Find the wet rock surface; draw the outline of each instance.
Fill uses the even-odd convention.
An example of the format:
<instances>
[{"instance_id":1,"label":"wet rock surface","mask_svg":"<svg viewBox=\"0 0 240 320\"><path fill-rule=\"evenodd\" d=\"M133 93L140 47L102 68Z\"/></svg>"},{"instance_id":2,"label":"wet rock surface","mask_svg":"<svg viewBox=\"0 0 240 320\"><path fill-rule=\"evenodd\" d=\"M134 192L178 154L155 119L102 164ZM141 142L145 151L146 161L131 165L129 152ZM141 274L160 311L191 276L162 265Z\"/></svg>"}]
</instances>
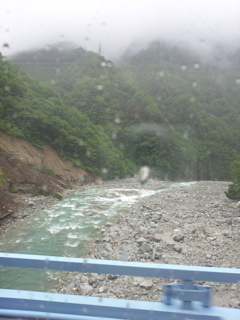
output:
<instances>
[{"instance_id":1,"label":"wet rock surface","mask_svg":"<svg viewBox=\"0 0 240 320\"><path fill-rule=\"evenodd\" d=\"M228 187L228 182L207 182L200 182L179 188L168 189L149 197L142 199L135 205L130 208L128 213L114 218L98 231L98 235L86 254L84 258L148 262L166 264L174 264L219 267L240 268L240 227L239 208L236 207L236 203L226 198L224 192ZM163 294L163 283L181 283L178 280L109 275L101 274L86 274L68 273L60 279L59 284L56 288L56 292L103 297L151 301L158 301ZM214 299L213 304L226 307L240 308L240 284L209 283L201 281L197 284L213 285ZM103 187L115 188L126 188L139 187L136 179L104 183ZM148 183L147 188L152 189L157 188L160 183L153 180Z\"/></svg>"}]
</instances>

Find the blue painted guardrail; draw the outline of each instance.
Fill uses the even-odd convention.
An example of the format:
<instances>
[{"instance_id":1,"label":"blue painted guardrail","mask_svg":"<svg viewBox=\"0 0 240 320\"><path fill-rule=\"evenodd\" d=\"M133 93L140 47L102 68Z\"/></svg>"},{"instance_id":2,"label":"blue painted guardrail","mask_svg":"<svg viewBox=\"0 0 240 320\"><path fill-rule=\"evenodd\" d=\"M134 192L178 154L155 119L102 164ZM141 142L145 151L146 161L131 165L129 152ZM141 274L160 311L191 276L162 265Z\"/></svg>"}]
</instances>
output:
<instances>
[{"instance_id":1,"label":"blue painted guardrail","mask_svg":"<svg viewBox=\"0 0 240 320\"><path fill-rule=\"evenodd\" d=\"M240 269L205 267L172 265L164 264L86 259L46 256L5 253L0 253L0 267L17 267L92 273L112 274L145 277L173 279L183 279L183 284L165 284L165 296L162 302L151 302L93 297L74 295L58 294L28 291L0 289L0 318L37 319L46 319L89 320L106 319L110 320L114 319L149 320L171 320L218 320L222 319L231 320L240 320L240 310L227 308L215 307L211 306L211 287L195 285L193 281L203 281L233 283L240 283Z\"/></svg>"}]
</instances>

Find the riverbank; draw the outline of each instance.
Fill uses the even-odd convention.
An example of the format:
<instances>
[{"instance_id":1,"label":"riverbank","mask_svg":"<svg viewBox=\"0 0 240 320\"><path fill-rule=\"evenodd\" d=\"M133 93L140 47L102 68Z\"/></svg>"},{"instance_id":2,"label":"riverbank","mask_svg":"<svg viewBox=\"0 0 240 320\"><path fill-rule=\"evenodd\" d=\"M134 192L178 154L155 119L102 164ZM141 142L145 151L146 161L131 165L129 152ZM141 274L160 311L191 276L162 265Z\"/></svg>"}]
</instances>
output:
<instances>
[{"instance_id":1,"label":"riverbank","mask_svg":"<svg viewBox=\"0 0 240 320\"><path fill-rule=\"evenodd\" d=\"M55 203L56 203L60 200L52 197L51 195L47 196L42 195L36 196L32 196L29 194L15 194L15 201L19 204L17 208L10 214L0 219L0 241L1 237L5 233L11 228L17 228L18 224L23 221L27 221L28 217L32 216L38 212L48 208ZM72 193L77 190L87 190L93 188L135 188L137 189L142 187L139 182L137 178L131 178L129 179L121 179L110 181L103 182L102 180L98 180L82 185L72 184L71 189L63 189L58 193L64 198ZM148 184L143 187L149 189L153 189L166 186L170 184L169 182L165 182L152 179L150 179Z\"/></svg>"},{"instance_id":2,"label":"riverbank","mask_svg":"<svg viewBox=\"0 0 240 320\"><path fill-rule=\"evenodd\" d=\"M85 258L134 261L173 264L213 266L220 267L233 267L240 268L240 236L239 232L240 218L240 210L236 207L236 203L226 198L224 192L228 187L229 182L198 182L190 184L183 184L179 187L163 190L172 183L150 179L144 188L149 189L162 189L162 191L151 196L141 199L124 214L113 217L105 226L100 228L86 251ZM54 291L63 293L138 300L158 301L163 292L163 284L169 281L156 279L146 279L134 277L124 277L108 275L84 274L69 273L60 279ZM19 223L27 223L29 217L50 206L58 200L51 197L26 197L22 198L24 205L18 213L14 213L15 218L11 215L2 219L7 221L1 225L1 235L5 234L11 227L17 230ZM240 308L240 284L212 284L215 288L214 301L215 305ZM98 181L78 188L84 190L95 188L104 189L120 188L125 189L141 188L139 181L135 178L105 182ZM64 190L64 197L75 190Z\"/></svg>"},{"instance_id":3,"label":"riverbank","mask_svg":"<svg viewBox=\"0 0 240 320\"><path fill-rule=\"evenodd\" d=\"M166 190L141 200L130 209L128 213L118 217L112 222L108 223L100 229L94 244L89 247L85 258L147 262L170 264L193 265L236 268L240 268L240 236L239 232L240 220L240 211L236 207L236 203L226 198L224 192L228 187L228 182L212 182L206 181ZM134 277L105 275L70 273L60 280L55 290L62 293L103 297L153 301L159 301L159 296L162 296L163 284L170 281L159 279L147 279ZM240 308L240 284L220 284L210 283L214 288L214 304L219 306ZM134 179L103 183L103 188L130 188L137 187L138 182ZM146 188L152 188L157 185L155 181L150 181ZM208 286L209 283L200 282Z\"/></svg>"}]
</instances>

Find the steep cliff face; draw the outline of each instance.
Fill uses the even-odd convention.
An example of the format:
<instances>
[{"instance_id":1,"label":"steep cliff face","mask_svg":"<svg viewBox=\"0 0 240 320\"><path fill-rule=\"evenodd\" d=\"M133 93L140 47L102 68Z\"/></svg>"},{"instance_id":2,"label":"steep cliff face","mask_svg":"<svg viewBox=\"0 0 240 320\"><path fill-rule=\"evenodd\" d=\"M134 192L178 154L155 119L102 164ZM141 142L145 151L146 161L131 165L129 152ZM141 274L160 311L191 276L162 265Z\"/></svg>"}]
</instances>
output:
<instances>
[{"instance_id":1,"label":"steep cliff face","mask_svg":"<svg viewBox=\"0 0 240 320\"><path fill-rule=\"evenodd\" d=\"M37 148L29 142L19 138L14 138L1 133L0 134L0 172L4 172L4 178L6 181L0 188L0 218L15 210L21 203L19 195L22 193L28 193L32 194L37 193L51 194L53 192L60 192L64 189L70 188L74 185L79 185L93 181L97 178L80 168L74 166L71 161L60 159L56 151L49 146L45 146L41 149Z\"/></svg>"}]
</instances>

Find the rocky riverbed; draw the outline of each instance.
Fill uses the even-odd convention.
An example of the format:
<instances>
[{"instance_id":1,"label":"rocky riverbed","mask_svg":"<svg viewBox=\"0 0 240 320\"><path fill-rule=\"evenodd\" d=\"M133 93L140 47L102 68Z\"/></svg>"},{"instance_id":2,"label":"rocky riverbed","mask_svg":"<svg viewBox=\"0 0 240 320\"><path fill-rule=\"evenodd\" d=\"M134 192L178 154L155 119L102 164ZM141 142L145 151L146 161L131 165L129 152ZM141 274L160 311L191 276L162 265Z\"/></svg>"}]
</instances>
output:
<instances>
[{"instance_id":1,"label":"rocky riverbed","mask_svg":"<svg viewBox=\"0 0 240 320\"><path fill-rule=\"evenodd\" d=\"M224 192L228 187L228 182L208 182L199 182L179 188L168 189L149 197L142 199L130 209L128 213L115 218L100 229L94 243L89 247L85 257L95 259L121 260L170 264L193 265L217 267L240 268L240 210L236 207L236 203L226 198ZM55 291L63 293L115 298L152 301L159 301L159 297L163 295L163 284L167 282L172 283L178 283L178 281L162 279L96 274L87 274L69 273L60 279ZM199 282L203 284L214 286L214 304L219 306L240 308L240 284L227 284ZM140 187L136 178L122 181L104 183L104 187L109 188L119 187L126 188ZM155 180L150 180L146 186L150 190L167 184Z\"/></svg>"},{"instance_id":2,"label":"rocky riverbed","mask_svg":"<svg viewBox=\"0 0 240 320\"><path fill-rule=\"evenodd\" d=\"M229 182L206 182L202 181L182 186L178 188L167 189L148 197L142 199L129 209L128 213L114 217L103 227L99 229L96 236L84 255L85 258L146 262L169 264L194 265L221 267L240 268L240 208L236 208L236 203L225 196L224 192L228 187ZM159 297L163 295L163 284L167 282L172 283L179 283L175 281L162 279L93 274L65 273L60 279L54 291L62 293L150 301L159 301ZM51 205L56 199L41 196L34 198L25 196L20 199L24 204L20 210L0 220L0 237L11 228L17 229L18 223L25 223L29 216ZM240 308L240 284L228 284L199 282L203 284L214 286L214 304L220 306ZM142 187L136 178L106 182L98 181L92 184L80 187L85 189L96 188L118 188L129 189ZM172 183L150 179L144 187L148 189L164 188ZM67 190L65 196L73 191Z\"/></svg>"}]
</instances>

